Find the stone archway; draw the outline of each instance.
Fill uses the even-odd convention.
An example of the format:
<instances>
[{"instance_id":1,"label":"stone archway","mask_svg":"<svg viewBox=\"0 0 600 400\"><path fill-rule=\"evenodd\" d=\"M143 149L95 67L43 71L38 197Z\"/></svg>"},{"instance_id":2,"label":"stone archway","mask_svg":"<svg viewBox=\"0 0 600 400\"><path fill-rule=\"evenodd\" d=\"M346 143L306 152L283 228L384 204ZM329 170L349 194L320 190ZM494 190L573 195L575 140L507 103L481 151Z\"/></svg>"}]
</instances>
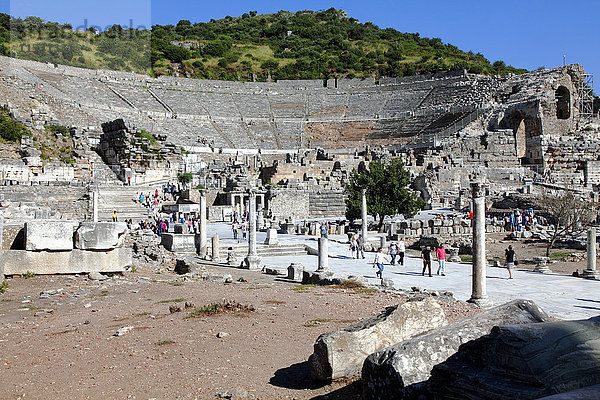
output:
<instances>
[{"instance_id":1,"label":"stone archway","mask_svg":"<svg viewBox=\"0 0 600 400\"><path fill-rule=\"evenodd\" d=\"M571 106L570 93L568 89L564 86L559 86L555 93L556 109L556 115L557 119L569 119L571 116Z\"/></svg>"},{"instance_id":2,"label":"stone archway","mask_svg":"<svg viewBox=\"0 0 600 400\"><path fill-rule=\"evenodd\" d=\"M527 141L526 130L526 123L524 118L520 111L514 111L502 120L502 124L504 127L512 129L514 134L515 144L515 150L516 154L519 159L523 159L526 155L526 145Z\"/></svg>"}]
</instances>

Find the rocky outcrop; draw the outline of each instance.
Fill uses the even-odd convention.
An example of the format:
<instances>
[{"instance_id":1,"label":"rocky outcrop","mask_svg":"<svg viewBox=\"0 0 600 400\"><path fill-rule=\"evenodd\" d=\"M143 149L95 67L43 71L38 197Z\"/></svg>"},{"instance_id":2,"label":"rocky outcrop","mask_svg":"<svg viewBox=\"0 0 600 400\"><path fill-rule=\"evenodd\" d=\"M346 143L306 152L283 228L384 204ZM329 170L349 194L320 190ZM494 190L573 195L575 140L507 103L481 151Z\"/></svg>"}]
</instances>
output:
<instances>
[{"instance_id":1,"label":"rocky outcrop","mask_svg":"<svg viewBox=\"0 0 600 400\"><path fill-rule=\"evenodd\" d=\"M389 307L379 315L361 321L345 329L321 335L314 345L314 351L309 360L311 374L314 379L325 381L354 378L360 375L361 366L368 355L387 346L406 340L414 336L446 325L445 315L440 305L433 298L426 298L422 300L410 301L393 307Z\"/></svg>"},{"instance_id":2,"label":"rocky outcrop","mask_svg":"<svg viewBox=\"0 0 600 400\"><path fill-rule=\"evenodd\" d=\"M416 389L408 386L427 380L434 365L444 361L458 350L460 345L489 333L492 328L497 325L530 323L547 321L548 317L534 302L526 300L515 300L465 319L376 352L367 357L362 368L363 394L363 399L403 398Z\"/></svg>"},{"instance_id":3,"label":"rocky outcrop","mask_svg":"<svg viewBox=\"0 0 600 400\"><path fill-rule=\"evenodd\" d=\"M586 320L554 322L494 327L490 334L462 345L457 353L446 361L434 367L431 377L427 383L427 398L438 399L458 398L481 399L535 399L545 396L570 391L600 383L600 316Z\"/></svg>"}]
</instances>

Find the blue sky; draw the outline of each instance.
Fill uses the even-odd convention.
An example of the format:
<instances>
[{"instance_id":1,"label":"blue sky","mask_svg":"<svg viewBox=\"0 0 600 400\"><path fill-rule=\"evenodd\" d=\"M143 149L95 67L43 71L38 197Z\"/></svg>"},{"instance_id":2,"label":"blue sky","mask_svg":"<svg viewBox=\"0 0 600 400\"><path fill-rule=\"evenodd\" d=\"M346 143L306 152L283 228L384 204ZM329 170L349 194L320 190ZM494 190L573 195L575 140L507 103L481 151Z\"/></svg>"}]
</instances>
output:
<instances>
[{"instance_id":1,"label":"blue sky","mask_svg":"<svg viewBox=\"0 0 600 400\"><path fill-rule=\"evenodd\" d=\"M437 37L466 51L480 52L491 61L502 60L513 66L534 69L543 66L549 68L562 65L565 53L567 63L581 63L588 73L594 73L596 78L596 93L600 92L600 52L598 48L600 41L600 0L572 0L568 2L553 0L424 0L418 1L392 0L336 0L330 1L308 0L256 0L252 2L233 0L216 1L116 0L91 1L87 0L0 0L0 11L21 17L35 15L47 20L70 23L75 27L86 24L104 27L116 23L129 26L132 20L134 27L155 24L175 24L182 19L200 22L222 18L227 15L238 16L250 10L256 10L259 14L279 11L318 10L332 7L346 10L350 16L362 22L370 21L382 28L391 27L403 32L417 32L426 37Z\"/></svg>"}]
</instances>

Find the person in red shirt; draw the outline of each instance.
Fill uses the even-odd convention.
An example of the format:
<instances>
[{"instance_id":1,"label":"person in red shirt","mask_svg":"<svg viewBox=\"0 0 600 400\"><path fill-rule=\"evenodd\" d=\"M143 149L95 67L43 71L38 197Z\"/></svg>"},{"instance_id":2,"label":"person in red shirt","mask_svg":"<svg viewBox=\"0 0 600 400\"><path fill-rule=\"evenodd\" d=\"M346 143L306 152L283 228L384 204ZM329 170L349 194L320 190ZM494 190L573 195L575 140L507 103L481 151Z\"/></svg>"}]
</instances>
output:
<instances>
[{"instance_id":1,"label":"person in red shirt","mask_svg":"<svg viewBox=\"0 0 600 400\"><path fill-rule=\"evenodd\" d=\"M445 270L446 252L442 243L438 249L437 247L436 254L436 258L437 256L439 267L438 265L437 275L440 275L445 276Z\"/></svg>"}]
</instances>

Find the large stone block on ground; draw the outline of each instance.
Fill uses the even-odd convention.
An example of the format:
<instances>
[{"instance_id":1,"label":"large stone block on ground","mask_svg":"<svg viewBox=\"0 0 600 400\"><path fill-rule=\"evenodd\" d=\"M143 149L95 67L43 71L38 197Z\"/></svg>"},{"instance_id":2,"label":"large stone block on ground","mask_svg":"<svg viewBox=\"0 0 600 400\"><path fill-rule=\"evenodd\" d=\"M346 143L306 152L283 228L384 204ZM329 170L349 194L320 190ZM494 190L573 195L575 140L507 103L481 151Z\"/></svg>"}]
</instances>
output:
<instances>
[{"instance_id":1,"label":"large stone block on ground","mask_svg":"<svg viewBox=\"0 0 600 400\"><path fill-rule=\"evenodd\" d=\"M30 272L37 274L68 274L98 272L120 272L124 271L126 267L132 265L132 249L128 248L119 248L109 251L89 251L76 249L71 251L41 251L37 252L21 250L5 250L0 253L0 269L4 268L4 275L14 275L23 274Z\"/></svg>"},{"instance_id":2,"label":"large stone block on ground","mask_svg":"<svg viewBox=\"0 0 600 400\"><path fill-rule=\"evenodd\" d=\"M460 345L489 333L493 327L497 325L530 323L548 321L548 316L536 304L528 300L516 300L470 317L376 352L367 357L362 368L363 399L375 399L388 398L401 399L413 390L407 386L428 380L433 366L440 363L452 356L458 350Z\"/></svg>"},{"instance_id":3,"label":"large stone block on ground","mask_svg":"<svg viewBox=\"0 0 600 400\"><path fill-rule=\"evenodd\" d=\"M362 364L367 356L376 351L414 336L446 325L446 319L442 308L433 298L426 298L422 300L410 301L393 307L389 307L379 315L363 320L345 329L321 335L314 345L314 351L309 360L310 371L314 379L326 381L355 378L360 375Z\"/></svg>"},{"instance_id":4,"label":"large stone block on ground","mask_svg":"<svg viewBox=\"0 0 600 400\"><path fill-rule=\"evenodd\" d=\"M33 221L25 223L25 249L32 251L61 251L73 249L73 239L74 223L62 221Z\"/></svg>"},{"instance_id":5,"label":"large stone block on ground","mask_svg":"<svg viewBox=\"0 0 600 400\"><path fill-rule=\"evenodd\" d=\"M427 398L511 399L534 399L594 385L600 384L600 315L587 320L552 322L494 327L490 334L462 345L457 353L443 363L435 366L426 387Z\"/></svg>"},{"instance_id":6,"label":"large stone block on ground","mask_svg":"<svg viewBox=\"0 0 600 400\"><path fill-rule=\"evenodd\" d=\"M79 226L75 234L75 248L83 250L111 250L122 246L124 240L127 232L127 224L123 222L82 222Z\"/></svg>"},{"instance_id":7,"label":"large stone block on ground","mask_svg":"<svg viewBox=\"0 0 600 400\"><path fill-rule=\"evenodd\" d=\"M188 253L195 253L197 244L196 235L192 234L183 234L163 233L161 236L161 245L168 250L173 252Z\"/></svg>"}]
</instances>

